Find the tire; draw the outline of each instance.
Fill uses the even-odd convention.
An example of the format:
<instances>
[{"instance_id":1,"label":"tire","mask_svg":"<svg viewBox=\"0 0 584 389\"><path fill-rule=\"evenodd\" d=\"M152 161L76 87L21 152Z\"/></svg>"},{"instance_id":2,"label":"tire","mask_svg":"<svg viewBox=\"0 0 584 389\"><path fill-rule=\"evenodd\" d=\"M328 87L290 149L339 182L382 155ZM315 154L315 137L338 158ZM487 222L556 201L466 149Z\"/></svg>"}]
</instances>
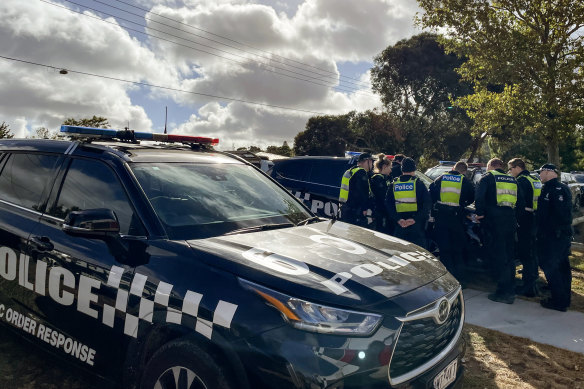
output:
<instances>
[{"instance_id":1,"label":"tire","mask_svg":"<svg viewBox=\"0 0 584 389\"><path fill-rule=\"evenodd\" d=\"M234 389L229 381L227 372L217 364L210 355L197 346L187 341L175 341L162 346L152 357L145 367L140 384L140 389Z\"/></svg>"}]
</instances>

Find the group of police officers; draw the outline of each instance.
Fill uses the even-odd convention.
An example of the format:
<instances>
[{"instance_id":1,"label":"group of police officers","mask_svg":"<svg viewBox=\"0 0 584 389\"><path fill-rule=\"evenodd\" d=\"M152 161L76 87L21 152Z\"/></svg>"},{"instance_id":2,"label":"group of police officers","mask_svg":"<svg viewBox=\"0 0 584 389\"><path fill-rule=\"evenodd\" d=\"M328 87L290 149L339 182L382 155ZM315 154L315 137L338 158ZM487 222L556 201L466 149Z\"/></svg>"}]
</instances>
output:
<instances>
[{"instance_id":1,"label":"group of police officers","mask_svg":"<svg viewBox=\"0 0 584 389\"><path fill-rule=\"evenodd\" d=\"M466 175L469 166L463 161L456 162L452 170L438 177L428 188L416 176L416 165L414 159L398 154L391 160L383 154L373 156L369 153L363 153L358 156L357 166L346 171L342 178L339 200L341 204L340 220L365 227L371 227L426 248L426 227L431 214L435 222L433 238L438 246L440 259L445 266L463 284L465 280L463 257L466 240L465 225L468 218L481 226L485 256L497 285L495 292L488 295L489 299L496 302L513 304L516 294L532 297L538 296L538 265L544 271L552 296L539 302L545 308L565 311L570 306L571 288L571 273L569 258L572 235L572 202L570 189L558 180L560 173L554 164L544 164L538 172L540 178L530 175L522 158L513 158L507 164L507 172L503 160L492 158L487 165L487 171L481 178L476 187ZM523 267L521 286L515 287L516 253ZM467 209L474 201L474 210Z\"/></svg>"}]
</instances>

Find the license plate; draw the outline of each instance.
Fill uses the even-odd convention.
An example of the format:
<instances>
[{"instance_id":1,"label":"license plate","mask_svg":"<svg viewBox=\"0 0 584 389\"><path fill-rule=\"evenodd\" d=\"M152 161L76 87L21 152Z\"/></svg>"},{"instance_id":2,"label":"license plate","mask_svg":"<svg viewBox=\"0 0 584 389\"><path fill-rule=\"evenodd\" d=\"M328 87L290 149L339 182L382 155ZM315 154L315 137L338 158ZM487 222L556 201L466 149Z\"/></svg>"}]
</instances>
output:
<instances>
[{"instance_id":1,"label":"license plate","mask_svg":"<svg viewBox=\"0 0 584 389\"><path fill-rule=\"evenodd\" d=\"M457 359L455 359L443 370L434 378L433 385L434 389L443 389L455 381L457 372Z\"/></svg>"}]
</instances>

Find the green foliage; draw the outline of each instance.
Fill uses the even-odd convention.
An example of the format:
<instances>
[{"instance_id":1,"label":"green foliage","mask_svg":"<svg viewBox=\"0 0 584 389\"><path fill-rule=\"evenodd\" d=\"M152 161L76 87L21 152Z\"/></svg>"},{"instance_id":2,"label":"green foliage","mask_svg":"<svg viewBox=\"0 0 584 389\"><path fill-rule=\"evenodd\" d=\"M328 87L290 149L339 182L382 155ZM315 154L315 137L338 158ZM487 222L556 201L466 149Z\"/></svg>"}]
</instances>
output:
<instances>
[{"instance_id":1,"label":"green foliage","mask_svg":"<svg viewBox=\"0 0 584 389\"><path fill-rule=\"evenodd\" d=\"M261 150L261 148L256 146L253 146L253 145L249 147L248 150L253 153L258 152L262 151Z\"/></svg>"},{"instance_id":2,"label":"green foliage","mask_svg":"<svg viewBox=\"0 0 584 389\"><path fill-rule=\"evenodd\" d=\"M465 61L453 54L446 54L436 35L424 33L390 46L374 59L374 66L371 71L373 90L380 94L386 112L394 119L394 125L399 128L403 138L400 148L410 156L428 161L443 159L458 159L470 146L472 141L471 132L472 121L463 110L452 106L452 100L472 92L469 83L460 83L460 77L455 70Z\"/></svg>"},{"instance_id":3,"label":"green foliage","mask_svg":"<svg viewBox=\"0 0 584 389\"><path fill-rule=\"evenodd\" d=\"M475 121L474 130L475 135L486 132L490 135L517 139L522 136L535 136L538 143L546 148L548 161L559 163L559 147L584 119L584 3L580 0L497 0L418 0L419 5L426 12L418 19L422 26L443 30L450 39L440 39L448 51L468 59L458 68L462 79L473 84L474 94L457 100L454 105L468 110L469 114Z\"/></svg>"},{"instance_id":4,"label":"green foliage","mask_svg":"<svg viewBox=\"0 0 584 389\"><path fill-rule=\"evenodd\" d=\"M4 139L2 138L8 139L12 138L15 136L11 132L8 124L3 121L0 125L0 139Z\"/></svg>"},{"instance_id":5,"label":"green foliage","mask_svg":"<svg viewBox=\"0 0 584 389\"><path fill-rule=\"evenodd\" d=\"M292 156L292 150L288 145L286 141L284 141L282 146L278 147L279 146L269 146L266 148L266 152L270 153L289 157Z\"/></svg>"},{"instance_id":6,"label":"green foliage","mask_svg":"<svg viewBox=\"0 0 584 389\"><path fill-rule=\"evenodd\" d=\"M40 127L36 129L35 134L36 135L31 136L31 138L48 139L57 139L58 137L58 133L50 130L44 127Z\"/></svg>"},{"instance_id":7,"label":"green foliage","mask_svg":"<svg viewBox=\"0 0 584 389\"><path fill-rule=\"evenodd\" d=\"M350 119L354 112L348 114L335 116L331 115L310 117L306 125L306 130L298 133L295 138L294 143L294 151L295 155L320 155L343 156L346 149L347 142L351 142L354 137L349 127Z\"/></svg>"},{"instance_id":8,"label":"green foliage","mask_svg":"<svg viewBox=\"0 0 584 389\"><path fill-rule=\"evenodd\" d=\"M109 128L110 125L107 118L99 116L94 116L90 118L74 119L76 118L67 118L63 123L63 125L78 126L86 127L103 128Z\"/></svg>"}]
</instances>

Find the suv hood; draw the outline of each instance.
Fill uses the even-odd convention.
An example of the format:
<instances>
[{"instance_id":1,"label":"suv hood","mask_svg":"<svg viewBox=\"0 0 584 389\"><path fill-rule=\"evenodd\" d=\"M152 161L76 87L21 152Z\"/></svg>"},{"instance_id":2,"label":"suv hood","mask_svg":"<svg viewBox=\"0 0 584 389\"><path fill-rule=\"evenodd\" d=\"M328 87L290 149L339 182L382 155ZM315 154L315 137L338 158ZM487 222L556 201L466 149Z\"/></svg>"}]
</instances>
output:
<instances>
[{"instance_id":1,"label":"suv hood","mask_svg":"<svg viewBox=\"0 0 584 389\"><path fill-rule=\"evenodd\" d=\"M202 260L246 279L296 297L332 304L365 305L375 304L430 283L445 274L447 269L429 252L411 243L378 232L341 222L327 221L300 227L294 227L277 230L230 235L199 240L191 240L187 243L199 253Z\"/></svg>"}]
</instances>

